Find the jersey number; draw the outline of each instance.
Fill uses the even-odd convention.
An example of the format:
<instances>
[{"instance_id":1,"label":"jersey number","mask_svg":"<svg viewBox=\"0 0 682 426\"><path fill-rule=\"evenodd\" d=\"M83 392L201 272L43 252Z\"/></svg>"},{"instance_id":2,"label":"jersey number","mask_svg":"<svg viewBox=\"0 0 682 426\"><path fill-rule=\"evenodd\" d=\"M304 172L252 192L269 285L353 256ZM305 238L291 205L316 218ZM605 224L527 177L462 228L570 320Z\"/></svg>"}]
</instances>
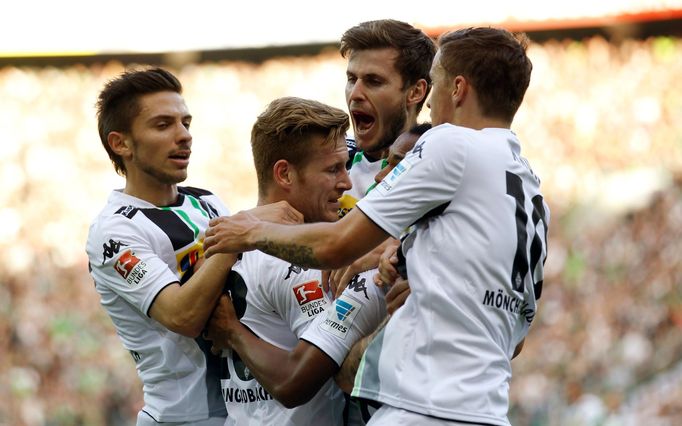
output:
<instances>
[{"instance_id":1,"label":"jersey number","mask_svg":"<svg viewBox=\"0 0 682 426\"><path fill-rule=\"evenodd\" d=\"M511 279L512 289L523 294L525 277L530 271L536 299L540 298L542 290L543 280L542 267L536 279L535 270L541 259L543 266L547 255L543 255L543 248L547 248L547 225L543 201L543 197L539 194L533 197L531 201L533 206L532 218L533 224L533 232L530 250L530 262L527 250L527 229L528 215L525 209L525 197L522 180L519 176L507 171L506 176L507 195L513 197L516 203L515 218L517 237L517 246L512 268ZM544 234L538 234L537 225L542 220Z\"/></svg>"}]
</instances>

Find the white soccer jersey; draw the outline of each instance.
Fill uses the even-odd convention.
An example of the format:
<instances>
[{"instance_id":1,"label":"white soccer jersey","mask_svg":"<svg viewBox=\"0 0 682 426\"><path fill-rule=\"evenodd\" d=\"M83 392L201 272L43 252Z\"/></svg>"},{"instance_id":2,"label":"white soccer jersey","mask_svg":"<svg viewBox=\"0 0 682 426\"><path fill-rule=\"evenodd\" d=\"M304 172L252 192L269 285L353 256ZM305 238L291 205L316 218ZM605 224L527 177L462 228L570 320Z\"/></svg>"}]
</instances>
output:
<instances>
[{"instance_id":1,"label":"white soccer jersey","mask_svg":"<svg viewBox=\"0 0 682 426\"><path fill-rule=\"evenodd\" d=\"M375 185L374 179L376 175L386 164L385 160L369 161L362 151L357 151L355 147L355 142L351 139L347 139L347 143L351 157L351 163L348 172L352 185L351 189L344 192L343 196L339 199L340 204L339 217L343 217L356 205L357 201L364 197Z\"/></svg>"},{"instance_id":2,"label":"white soccer jersey","mask_svg":"<svg viewBox=\"0 0 682 426\"><path fill-rule=\"evenodd\" d=\"M185 283L192 274L194 265L203 254L204 232L211 218L230 213L217 197L206 191L194 188L178 187L179 196L176 204L166 207L158 207L117 190L112 192L105 207L91 225L86 247L91 273L102 305L111 318L124 347L131 353L143 386L145 404L142 410L158 422L186 422L226 416L225 407L221 400L219 382L220 358L210 354L210 344L202 339L193 339L171 332L148 315L151 304L162 289L174 282Z\"/></svg>"},{"instance_id":3,"label":"white soccer jersey","mask_svg":"<svg viewBox=\"0 0 682 426\"><path fill-rule=\"evenodd\" d=\"M242 258L234 265L228 279L228 286L235 305L236 312L242 323L260 338L277 347L290 351L298 344L299 338L317 315L324 316L332 305L331 297L322 291L320 271L304 269L258 251L243 253ZM274 399L253 377L236 352L225 351L227 368L221 380L223 396L228 413L228 425L341 425L343 418L344 396L331 378L309 402L293 409L288 409Z\"/></svg>"},{"instance_id":4,"label":"white soccer jersey","mask_svg":"<svg viewBox=\"0 0 682 426\"><path fill-rule=\"evenodd\" d=\"M525 336L534 317L543 277L542 266L547 253L546 238L549 211L540 193L539 181L521 155L520 145L515 135L508 129L484 129L480 131L444 124L425 133L406 157L386 178L357 205L372 221L395 237L416 221L413 233L403 240L401 248L406 258L411 295L366 350L355 382L354 395L430 416L466 422L507 425L508 395L511 367L510 360L516 346Z\"/></svg>"}]
</instances>

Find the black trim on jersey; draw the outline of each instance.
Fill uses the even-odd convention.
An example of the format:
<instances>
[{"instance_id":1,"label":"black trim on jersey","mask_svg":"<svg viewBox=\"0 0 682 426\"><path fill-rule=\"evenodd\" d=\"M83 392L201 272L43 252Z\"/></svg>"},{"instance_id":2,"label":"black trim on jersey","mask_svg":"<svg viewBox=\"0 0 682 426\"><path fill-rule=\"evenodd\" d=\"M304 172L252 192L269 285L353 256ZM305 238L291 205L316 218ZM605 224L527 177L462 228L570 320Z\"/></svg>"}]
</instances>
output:
<instances>
[{"instance_id":1,"label":"black trim on jersey","mask_svg":"<svg viewBox=\"0 0 682 426\"><path fill-rule=\"evenodd\" d=\"M403 254L402 245L402 239L400 245L396 251L397 259L398 257L398 262L395 266L398 273L403 279L407 280L408 278L406 259L405 255Z\"/></svg>"},{"instance_id":2,"label":"black trim on jersey","mask_svg":"<svg viewBox=\"0 0 682 426\"><path fill-rule=\"evenodd\" d=\"M209 417L227 417L227 412L225 403L222 398L221 380L222 374L222 357L220 355L215 355L211 352L212 342L204 339L201 335L194 339L200 349L204 354L206 361L206 368L205 383L207 392L206 396L206 400L208 408Z\"/></svg>"},{"instance_id":3,"label":"black trim on jersey","mask_svg":"<svg viewBox=\"0 0 682 426\"><path fill-rule=\"evenodd\" d=\"M154 422L159 423L161 423L156 419L149 413L143 409L140 411L142 412L150 417Z\"/></svg>"},{"instance_id":4,"label":"black trim on jersey","mask_svg":"<svg viewBox=\"0 0 682 426\"><path fill-rule=\"evenodd\" d=\"M426 213L421 217L415 221L409 226L411 226L423 220L438 216L442 214L449 205L450 205L451 201L448 201L433 208Z\"/></svg>"},{"instance_id":5,"label":"black trim on jersey","mask_svg":"<svg viewBox=\"0 0 682 426\"><path fill-rule=\"evenodd\" d=\"M175 252L194 241L194 232L172 211L153 208L139 210L144 215L167 235L171 242Z\"/></svg>"},{"instance_id":6,"label":"black trim on jersey","mask_svg":"<svg viewBox=\"0 0 682 426\"><path fill-rule=\"evenodd\" d=\"M193 187L178 187L179 194L183 194L191 196L197 199L202 207L211 218L219 217L220 215L217 209L212 205L200 197L206 196L213 195L213 193L207 190L199 188Z\"/></svg>"},{"instance_id":7,"label":"black trim on jersey","mask_svg":"<svg viewBox=\"0 0 682 426\"><path fill-rule=\"evenodd\" d=\"M361 416L364 423L368 423L373 413L370 413L369 407L373 408L373 412L375 412L384 405L380 402L365 398L358 397L354 397L351 395L349 395L349 404L353 403L357 405L360 411Z\"/></svg>"},{"instance_id":8,"label":"black trim on jersey","mask_svg":"<svg viewBox=\"0 0 682 426\"><path fill-rule=\"evenodd\" d=\"M115 213L116 214L120 214L128 218L128 219L132 219L135 215L139 209L131 206L122 206L122 207L118 209Z\"/></svg>"},{"instance_id":9,"label":"black trim on jersey","mask_svg":"<svg viewBox=\"0 0 682 426\"><path fill-rule=\"evenodd\" d=\"M173 281L175 282L171 282L165 285L161 288L159 290L154 297L149 305L149 307L145 313L150 319L151 317L149 313L149 312L155 301L158 296L164 289L173 284L180 283L177 281Z\"/></svg>"},{"instance_id":10,"label":"black trim on jersey","mask_svg":"<svg viewBox=\"0 0 682 426\"><path fill-rule=\"evenodd\" d=\"M339 368L339 370L341 366L329 355L327 353L314 343L302 338L298 339L305 342L306 342L316 348L325 355L331 360L332 360L334 364L336 364Z\"/></svg>"},{"instance_id":11,"label":"black trim on jersey","mask_svg":"<svg viewBox=\"0 0 682 426\"><path fill-rule=\"evenodd\" d=\"M350 138L346 138L346 142L349 158L347 162L346 163L346 169L349 170L351 169L355 155L356 153L360 151L357 146L355 140Z\"/></svg>"},{"instance_id":12,"label":"black trim on jersey","mask_svg":"<svg viewBox=\"0 0 682 426\"><path fill-rule=\"evenodd\" d=\"M179 193L194 196L195 198L199 198L202 196L213 195L213 193L207 190L199 188L193 187L186 187L182 186L182 187L178 186L180 187L177 187Z\"/></svg>"}]
</instances>

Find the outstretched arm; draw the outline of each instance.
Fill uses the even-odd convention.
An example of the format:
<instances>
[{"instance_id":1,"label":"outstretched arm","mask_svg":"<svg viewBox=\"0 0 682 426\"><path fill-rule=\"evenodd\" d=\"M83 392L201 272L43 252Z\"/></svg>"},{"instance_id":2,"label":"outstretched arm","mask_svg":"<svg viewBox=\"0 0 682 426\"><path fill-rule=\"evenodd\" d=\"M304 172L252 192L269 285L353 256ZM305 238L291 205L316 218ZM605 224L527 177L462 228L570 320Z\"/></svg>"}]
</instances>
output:
<instances>
[{"instance_id":1,"label":"outstretched arm","mask_svg":"<svg viewBox=\"0 0 682 426\"><path fill-rule=\"evenodd\" d=\"M222 296L209 322L206 338L213 341L213 353L223 348L231 348L235 350L257 380L270 394L287 408L292 408L308 402L319 390L339 369L338 365L322 351L313 345L301 340L292 352L279 348L259 338L254 334L237 319L231 300L228 296Z\"/></svg>"},{"instance_id":2,"label":"outstretched arm","mask_svg":"<svg viewBox=\"0 0 682 426\"><path fill-rule=\"evenodd\" d=\"M262 221L247 212L242 212L230 217L223 217L212 220L206 234L204 245L206 256L209 257L217 253L235 253L257 249L274 256L302 266L320 269L335 269L349 264L378 245L388 237L387 233L368 218L360 209L356 208L338 222L309 224L292 226L274 224Z\"/></svg>"},{"instance_id":3,"label":"outstretched arm","mask_svg":"<svg viewBox=\"0 0 682 426\"><path fill-rule=\"evenodd\" d=\"M160 291L154 300L148 312L150 316L170 330L179 334L193 338L199 335L210 315L222 291L225 280L230 269L236 261L235 255L222 255L212 259L208 259L192 276L188 281L181 286L178 282L170 284ZM303 218L301 213L297 211L286 202L282 201L277 203L257 207L249 210L249 214L264 220L282 223L302 223Z\"/></svg>"}]
</instances>

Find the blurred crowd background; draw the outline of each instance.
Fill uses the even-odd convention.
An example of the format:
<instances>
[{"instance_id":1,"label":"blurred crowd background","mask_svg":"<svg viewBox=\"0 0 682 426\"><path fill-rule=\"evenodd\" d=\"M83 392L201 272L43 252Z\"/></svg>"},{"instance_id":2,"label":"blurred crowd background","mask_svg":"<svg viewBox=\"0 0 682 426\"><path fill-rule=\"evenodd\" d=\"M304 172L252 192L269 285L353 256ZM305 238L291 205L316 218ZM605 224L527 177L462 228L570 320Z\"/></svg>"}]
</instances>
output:
<instances>
[{"instance_id":1,"label":"blurred crowd background","mask_svg":"<svg viewBox=\"0 0 682 426\"><path fill-rule=\"evenodd\" d=\"M510 419L514 425L682 425L682 123L682 39L664 36L610 41L597 35L584 38L534 42L528 52L535 66L530 87L513 127L535 172L541 177L552 215L546 277L539 310L521 355L513 361ZM0 66L0 183L0 369L0 425L131 425L143 401L132 358L123 349L92 285L84 249L89 222L104 204L111 189L124 185L111 166L97 135L94 104L102 84L133 64L111 61L81 66ZM235 212L255 205L256 187L249 142L250 127L258 114L276 97L291 95L319 100L344 109L345 61L333 47L314 55L272 58L262 62L208 61L168 67L180 77L193 119L194 142L188 184L213 189ZM426 107L420 119L429 120Z\"/></svg>"}]
</instances>

